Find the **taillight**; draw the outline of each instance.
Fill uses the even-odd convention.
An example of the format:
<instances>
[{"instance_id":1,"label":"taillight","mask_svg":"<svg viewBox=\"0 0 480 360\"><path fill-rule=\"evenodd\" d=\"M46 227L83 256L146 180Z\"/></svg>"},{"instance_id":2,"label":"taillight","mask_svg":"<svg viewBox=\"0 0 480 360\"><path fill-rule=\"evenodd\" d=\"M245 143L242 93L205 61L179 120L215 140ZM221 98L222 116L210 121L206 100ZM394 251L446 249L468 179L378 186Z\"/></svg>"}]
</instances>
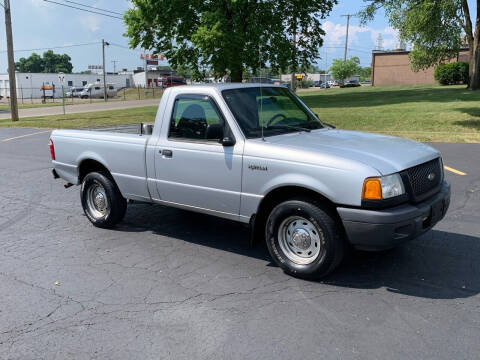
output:
<instances>
[{"instance_id":1,"label":"taillight","mask_svg":"<svg viewBox=\"0 0 480 360\"><path fill-rule=\"evenodd\" d=\"M49 139L49 147L52 161L53 160L55 160L55 153L54 144L52 140L53 139Z\"/></svg>"}]
</instances>

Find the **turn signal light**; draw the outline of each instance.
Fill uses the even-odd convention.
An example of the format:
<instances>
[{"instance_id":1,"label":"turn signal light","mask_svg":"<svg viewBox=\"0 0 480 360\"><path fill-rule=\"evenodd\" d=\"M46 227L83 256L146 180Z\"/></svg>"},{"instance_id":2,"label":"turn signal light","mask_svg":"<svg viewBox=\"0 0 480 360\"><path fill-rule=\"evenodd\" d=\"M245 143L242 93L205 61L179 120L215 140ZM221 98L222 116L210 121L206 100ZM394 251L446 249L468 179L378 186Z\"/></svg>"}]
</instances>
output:
<instances>
[{"instance_id":1,"label":"turn signal light","mask_svg":"<svg viewBox=\"0 0 480 360\"><path fill-rule=\"evenodd\" d=\"M367 178L364 182L362 194L362 200L382 200L382 187L381 183L380 178Z\"/></svg>"}]
</instances>

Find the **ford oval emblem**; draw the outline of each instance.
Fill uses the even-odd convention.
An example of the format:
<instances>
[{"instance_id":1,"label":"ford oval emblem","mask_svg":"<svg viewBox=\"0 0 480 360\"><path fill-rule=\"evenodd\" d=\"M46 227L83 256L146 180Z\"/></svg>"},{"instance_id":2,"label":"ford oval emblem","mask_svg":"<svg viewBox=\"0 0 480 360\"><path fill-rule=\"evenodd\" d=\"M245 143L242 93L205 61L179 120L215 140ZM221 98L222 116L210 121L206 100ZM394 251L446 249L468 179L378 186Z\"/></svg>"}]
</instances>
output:
<instances>
[{"instance_id":1,"label":"ford oval emblem","mask_svg":"<svg viewBox=\"0 0 480 360\"><path fill-rule=\"evenodd\" d=\"M433 173L429 173L427 177L427 178L429 181L433 181L434 180L436 176L435 173L431 172Z\"/></svg>"}]
</instances>

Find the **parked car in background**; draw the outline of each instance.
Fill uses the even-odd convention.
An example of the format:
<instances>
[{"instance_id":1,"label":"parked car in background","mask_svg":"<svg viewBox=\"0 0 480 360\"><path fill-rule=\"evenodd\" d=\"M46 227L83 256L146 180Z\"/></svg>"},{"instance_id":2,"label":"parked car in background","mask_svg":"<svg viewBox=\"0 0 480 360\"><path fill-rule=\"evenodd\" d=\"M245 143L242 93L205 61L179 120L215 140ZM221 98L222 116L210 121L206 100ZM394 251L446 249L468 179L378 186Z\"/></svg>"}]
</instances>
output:
<instances>
[{"instance_id":1,"label":"parked car in background","mask_svg":"<svg viewBox=\"0 0 480 360\"><path fill-rule=\"evenodd\" d=\"M177 76L164 76L160 78L161 86L163 89L176 86L186 85L186 81L183 77Z\"/></svg>"},{"instance_id":2,"label":"parked car in background","mask_svg":"<svg viewBox=\"0 0 480 360\"><path fill-rule=\"evenodd\" d=\"M360 84L363 85L371 85L371 80L363 80L365 81L361 81Z\"/></svg>"},{"instance_id":3,"label":"parked car in background","mask_svg":"<svg viewBox=\"0 0 480 360\"><path fill-rule=\"evenodd\" d=\"M322 85L322 81L314 81L313 84L314 87L321 87Z\"/></svg>"},{"instance_id":4,"label":"parked car in background","mask_svg":"<svg viewBox=\"0 0 480 360\"><path fill-rule=\"evenodd\" d=\"M255 83L270 84L274 84L274 80L270 78L266 77L251 77L250 79L249 77L248 83Z\"/></svg>"},{"instance_id":5,"label":"parked car in background","mask_svg":"<svg viewBox=\"0 0 480 360\"><path fill-rule=\"evenodd\" d=\"M104 91L103 84L99 83L95 83L93 84L87 84L79 94L80 98L86 99L87 98L104 98L105 94ZM117 92L115 88L114 84L106 84L107 90L107 98L116 96Z\"/></svg>"},{"instance_id":6,"label":"parked car in background","mask_svg":"<svg viewBox=\"0 0 480 360\"><path fill-rule=\"evenodd\" d=\"M238 221L250 225L253 238L265 241L273 259L284 271L297 277L318 278L325 276L338 267L349 245L364 250L380 250L395 247L428 231L445 216L450 202L450 185L445 181L442 158L438 151L428 145L396 137L336 129L318 118L293 92L280 86L251 84L224 84L169 88L162 96L154 124L140 124L139 131L123 132L76 130L53 130L49 144L55 178L61 177L71 185L80 185L81 201L86 217L95 227L112 228L124 218L129 200L171 206ZM156 221L184 224L183 214L177 220L170 216ZM423 251L412 246L412 251ZM129 217L130 224L136 217Z\"/></svg>"},{"instance_id":7,"label":"parked car in background","mask_svg":"<svg viewBox=\"0 0 480 360\"><path fill-rule=\"evenodd\" d=\"M71 89L65 93L65 96L68 97L80 97L81 92L85 89L82 87L71 87Z\"/></svg>"},{"instance_id":8,"label":"parked car in background","mask_svg":"<svg viewBox=\"0 0 480 360\"><path fill-rule=\"evenodd\" d=\"M339 86L340 86L340 85L339 81L335 80L333 80L331 84L332 87Z\"/></svg>"},{"instance_id":9,"label":"parked car in background","mask_svg":"<svg viewBox=\"0 0 480 360\"><path fill-rule=\"evenodd\" d=\"M346 82L342 85L340 85L341 88L356 87L360 87L361 85L358 80L351 80Z\"/></svg>"},{"instance_id":10,"label":"parked car in background","mask_svg":"<svg viewBox=\"0 0 480 360\"><path fill-rule=\"evenodd\" d=\"M320 88L326 89L330 88L330 86L326 81L324 84L323 82L320 86Z\"/></svg>"}]
</instances>

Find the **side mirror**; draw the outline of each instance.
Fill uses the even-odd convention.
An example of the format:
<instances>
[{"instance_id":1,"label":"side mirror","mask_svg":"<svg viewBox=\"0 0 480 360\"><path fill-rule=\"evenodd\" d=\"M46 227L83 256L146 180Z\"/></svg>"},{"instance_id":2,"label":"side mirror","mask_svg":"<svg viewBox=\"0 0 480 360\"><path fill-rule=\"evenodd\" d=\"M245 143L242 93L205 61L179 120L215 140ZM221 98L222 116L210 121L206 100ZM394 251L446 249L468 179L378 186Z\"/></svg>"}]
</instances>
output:
<instances>
[{"instance_id":1,"label":"side mirror","mask_svg":"<svg viewBox=\"0 0 480 360\"><path fill-rule=\"evenodd\" d=\"M221 140L221 144L225 147L230 147L235 145L235 139L231 138L233 137L225 137Z\"/></svg>"},{"instance_id":2,"label":"side mirror","mask_svg":"<svg viewBox=\"0 0 480 360\"><path fill-rule=\"evenodd\" d=\"M209 140L214 140L221 141L221 138L222 140L224 136L223 125L221 124L210 124L206 129L206 139Z\"/></svg>"}]
</instances>

